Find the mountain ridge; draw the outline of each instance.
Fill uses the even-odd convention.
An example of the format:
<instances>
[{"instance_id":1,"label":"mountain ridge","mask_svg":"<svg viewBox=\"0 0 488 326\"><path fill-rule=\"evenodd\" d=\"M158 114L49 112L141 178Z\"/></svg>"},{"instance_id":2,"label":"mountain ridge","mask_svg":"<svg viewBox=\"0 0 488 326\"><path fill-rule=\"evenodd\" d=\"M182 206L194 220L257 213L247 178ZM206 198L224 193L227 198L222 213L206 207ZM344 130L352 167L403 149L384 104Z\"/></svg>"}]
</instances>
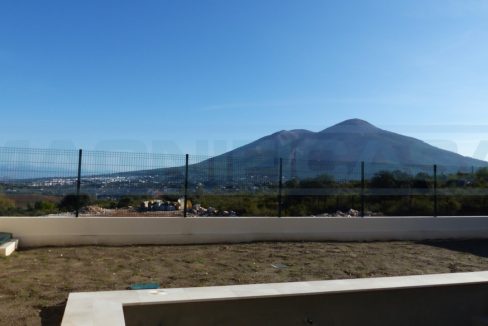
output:
<instances>
[{"instance_id":1,"label":"mountain ridge","mask_svg":"<svg viewBox=\"0 0 488 326\"><path fill-rule=\"evenodd\" d=\"M381 129L364 120L358 119L349 119L317 132L302 129L282 130L260 138L250 143L218 156L220 158L229 157L245 161L251 161L260 157L306 160L354 162L364 161L368 163L386 163L402 165L425 165L436 164L454 166L487 166L488 162L476 159L435 147L421 140L389 131Z\"/></svg>"}]
</instances>

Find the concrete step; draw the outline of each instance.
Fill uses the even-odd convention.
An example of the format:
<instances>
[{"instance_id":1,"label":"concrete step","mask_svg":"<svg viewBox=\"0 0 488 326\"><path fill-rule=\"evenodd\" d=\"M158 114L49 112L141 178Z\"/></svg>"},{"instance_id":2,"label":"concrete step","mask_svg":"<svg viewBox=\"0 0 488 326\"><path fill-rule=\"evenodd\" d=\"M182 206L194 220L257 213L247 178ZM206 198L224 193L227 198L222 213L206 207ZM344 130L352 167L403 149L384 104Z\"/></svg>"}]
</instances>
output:
<instances>
[{"instance_id":1,"label":"concrete step","mask_svg":"<svg viewBox=\"0 0 488 326\"><path fill-rule=\"evenodd\" d=\"M10 255L17 249L18 245L18 239L11 239L11 240L0 245L0 256L8 256Z\"/></svg>"}]
</instances>

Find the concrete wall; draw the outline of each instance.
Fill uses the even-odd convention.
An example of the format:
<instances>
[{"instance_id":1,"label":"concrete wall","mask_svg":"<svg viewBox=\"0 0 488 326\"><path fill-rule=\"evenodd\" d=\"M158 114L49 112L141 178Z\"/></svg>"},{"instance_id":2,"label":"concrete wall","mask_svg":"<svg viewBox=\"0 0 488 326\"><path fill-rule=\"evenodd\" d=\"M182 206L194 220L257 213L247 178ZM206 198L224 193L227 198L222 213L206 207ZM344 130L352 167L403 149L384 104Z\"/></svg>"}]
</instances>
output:
<instances>
[{"instance_id":1,"label":"concrete wall","mask_svg":"<svg viewBox=\"0 0 488 326\"><path fill-rule=\"evenodd\" d=\"M62 322L62 326L89 325L247 325L371 325L377 326L390 325L488 325L488 272L460 273L404 276L322 281L257 284L187 288L172 288L149 290L93 292L70 293Z\"/></svg>"},{"instance_id":2,"label":"concrete wall","mask_svg":"<svg viewBox=\"0 0 488 326\"><path fill-rule=\"evenodd\" d=\"M151 325L209 326L214 325L256 325L331 325L352 326L361 325L384 326L397 325L395 326L471 325L488 317L488 284L471 284L399 289L376 289L365 291L357 291L308 295L297 295L244 299L206 301L165 304L127 305L123 307L126 326Z\"/></svg>"},{"instance_id":3,"label":"concrete wall","mask_svg":"<svg viewBox=\"0 0 488 326\"><path fill-rule=\"evenodd\" d=\"M181 244L204 243L260 241L324 241L328 240L345 241L404 240L488 238L488 217L380 217L356 218L326 218L308 217L286 218L247 217L231 218L164 218L130 217L113 218L91 217L76 218L68 217L0 217L0 231L13 233L14 237L20 239L20 247L80 245L120 245L143 244Z\"/></svg>"}]
</instances>

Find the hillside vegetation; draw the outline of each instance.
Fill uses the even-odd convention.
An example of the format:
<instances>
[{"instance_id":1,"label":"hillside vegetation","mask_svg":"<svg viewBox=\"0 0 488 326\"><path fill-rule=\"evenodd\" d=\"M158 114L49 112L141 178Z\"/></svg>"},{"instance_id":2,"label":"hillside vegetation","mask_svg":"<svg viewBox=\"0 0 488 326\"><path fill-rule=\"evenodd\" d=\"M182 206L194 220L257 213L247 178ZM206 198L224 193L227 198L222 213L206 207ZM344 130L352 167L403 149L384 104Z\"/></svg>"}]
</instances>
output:
<instances>
[{"instance_id":1,"label":"hillside vegetation","mask_svg":"<svg viewBox=\"0 0 488 326\"><path fill-rule=\"evenodd\" d=\"M401 216L406 215L434 215L434 193L437 193L437 215L486 215L488 211L488 168L482 168L473 173L457 173L438 176L436 190L432 175L421 173L413 175L400 171L379 171L370 179L365 181L364 194L365 215ZM281 200L283 216L304 216L334 214L338 211L346 212L352 209L360 211L361 207L361 181L355 180L339 182L329 175L323 175L313 178L293 179L283 184ZM108 209L124 209L131 208L135 213L144 214L137 210L141 202L150 199L150 196L133 196L127 195L117 198L98 200L85 194L81 195L79 199L74 195L70 194L63 197L49 196L10 196L0 193L0 215L28 215L32 216L73 212L77 206L82 207L92 205ZM238 216L277 216L279 204L279 187L271 187L254 193L234 191L227 194L220 192L216 194L209 192L189 191L189 201L204 207L212 207L219 211L235 211ZM169 201L176 201L179 197L162 195L157 198Z\"/></svg>"}]
</instances>

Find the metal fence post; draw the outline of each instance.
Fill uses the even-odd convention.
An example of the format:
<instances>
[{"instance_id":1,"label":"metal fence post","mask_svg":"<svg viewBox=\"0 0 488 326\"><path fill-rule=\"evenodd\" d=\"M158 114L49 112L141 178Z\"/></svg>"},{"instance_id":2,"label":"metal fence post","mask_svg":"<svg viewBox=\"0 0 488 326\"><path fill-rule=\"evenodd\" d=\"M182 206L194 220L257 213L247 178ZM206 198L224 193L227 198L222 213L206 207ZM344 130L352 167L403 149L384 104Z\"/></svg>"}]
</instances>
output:
<instances>
[{"instance_id":1,"label":"metal fence post","mask_svg":"<svg viewBox=\"0 0 488 326\"><path fill-rule=\"evenodd\" d=\"M208 180L211 182L213 182L215 178L215 165L214 158L210 158L208 161Z\"/></svg>"},{"instance_id":2,"label":"metal fence post","mask_svg":"<svg viewBox=\"0 0 488 326\"><path fill-rule=\"evenodd\" d=\"M279 163L279 183L278 202L278 217L282 217L282 182L283 174L282 176L283 170L282 158L280 158Z\"/></svg>"},{"instance_id":3,"label":"metal fence post","mask_svg":"<svg viewBox=\"0 0 488 326\"><path fill-rule=\"evenodd\" d=\"M229 185L233 186L234 176L234 159L232 154L230 154L227 156L226 165L226 181L228 184Z\"/></svg>"},{"instance_id":4,"label":"metal fence post","mask_svg":"<svg viewBox=\"0 0 488 326\"><path fill-rule=\"evenodd\" d=\"M76 199L76 217L79 217L80 199L81 178L81 174L82 154L82 149L79 149L78 166L77 180Z\"/></svg>"},{"instance_id":5,"label":"metal fence post","mask_svg":"<svg viewBox=\"0 0 488 326\"><path fill-rule=\"evenodd\" d=\"M437 191L437 166L438 165L434 164L434 217L437 217L438 213L438 208Z\"/></svg>"},{"instance_id":6,"label":"metal fence post","mask_svg":"<svg viewBox=\"0 0 488 326\"><path fill-rule=\"evenodd\" d=\"M187 217L187 206L188 188L188 170L189 158L189 154L186 154L185 170L185 174L184 193L184 204L183 213L184 217Z\"/></svg>"},{"instance_id":7,"label":"metal fence post","mask_svg":"<svg viewBox=\"0 0 488 326\"><path fill-rule=\"evenodd\" d=\"M365 163L363 160L361 163L361 217L364 217L365 213Z\"/></svg>"}]
</instances>

